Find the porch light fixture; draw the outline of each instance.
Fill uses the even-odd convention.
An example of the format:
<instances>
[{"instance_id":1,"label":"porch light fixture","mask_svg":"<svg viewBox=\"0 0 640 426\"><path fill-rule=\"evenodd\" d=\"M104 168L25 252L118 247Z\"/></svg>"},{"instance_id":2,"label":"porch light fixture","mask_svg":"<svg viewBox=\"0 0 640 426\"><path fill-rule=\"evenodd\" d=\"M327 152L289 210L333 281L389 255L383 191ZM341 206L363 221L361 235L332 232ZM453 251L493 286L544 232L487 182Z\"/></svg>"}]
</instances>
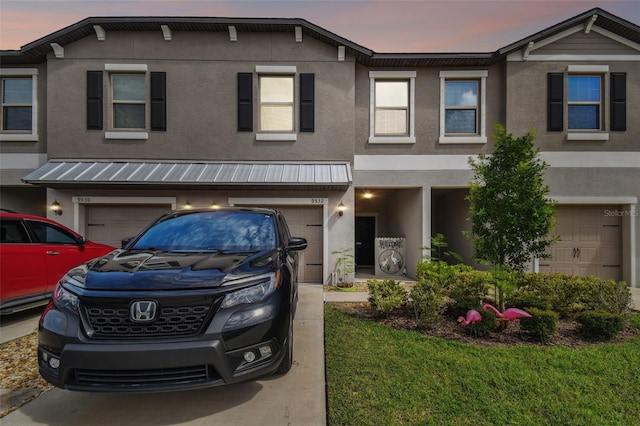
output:
<instances>
[{"instance_id":1,"label":"porch light fixture","mask_svg":"<svg viewBox=\"0 0 640 426\"><path fill-rule=\"evenodd\" d=\"M59 216L63 214L63 212L61 206L57 200L56 198L53 203L51 205L51 210L53 211L54 215Z\"/></svg>"},{"instance_id":2,"label":"porch light fixture","mask_svg":"<svg viewBox=\"0 0 640 426\"><path fill-rule=\"evenodd\" d=\"M341 201L337 207L338 211L339 218L340 217L342 217L344 213L345 209L346 211L346 207Z\"/></svg>"},{"instance_id":3,"label":"porch light fixture","mask_svg":"<svg viewBox=\"0 0 640 426\"><path fill-rule=\"evenodd\" d=\"M365 199L369 199L368 200L373 198L373 193L369 192L365 192L363 196Z\"/></svg>"},{"instance_id":4,"label":"porch light fixture","mask_svg":"<svg viewBox=\"0 0 640 426\"><path fill-rule=\"evenodd\" d=\"M191 209L192 207L192 206L188 200L187 200L183 206L184 209Z\"/></svg>"},{"instance_id":5,"label":"porch light fixture","mask_svg":"<svg viewBox=\"0 0 640 426\"><path fill-rule=\"evenodd\" d=\"M218 209L221 207L215 202L217 201L213 200L210 206L211 209Z\"/></svg>"}]
</instances>

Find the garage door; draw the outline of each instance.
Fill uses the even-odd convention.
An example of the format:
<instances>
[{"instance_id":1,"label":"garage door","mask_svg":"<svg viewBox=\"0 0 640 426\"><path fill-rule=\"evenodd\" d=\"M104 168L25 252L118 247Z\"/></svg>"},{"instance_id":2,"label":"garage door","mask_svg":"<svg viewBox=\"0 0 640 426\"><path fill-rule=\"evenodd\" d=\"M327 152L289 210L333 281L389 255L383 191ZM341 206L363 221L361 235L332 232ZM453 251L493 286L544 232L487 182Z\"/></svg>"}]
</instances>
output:
<instances>
[{"instance_id":1,"label":"garage door","mask_svg":"<svg viewBox=\"0 0 640 426\"><path fill-rule=\"evenodd\" d=\"M614 214L621 209L617 206L558 206L557 226L554 233L562 239L551 247L551 259L540 260L540 272L557 272L575 275L590 275L606 279L622 280L621 217Z\"/></svg>"},{"instance_id":2,"label":"garage door","mask_svg":"<svg viewBox=\"0 0 640 426\"><path fill-rule=\"evenodd\" d=\"M306 238L308 243L307 249L300 252L298 278L299 282L312 283L322 283L323 273L322 263L323 255L323 235L322 208L314 207L290 207L276 207L282 212L286 219L292 236Z\"/></svg>"},{"instance_id":3,"label":"garage door","mask_svg":"<svg viewBox=\"0 0 640 426\"><path fill-rule=\"evenodd\" d=\"M86 224L86 229L85 236L90 240L120 248L122 239L128 237L135 236L150 223L164 213L172 208L169 205L87 205L85 218Z\"/></svg>"}]
</instances>

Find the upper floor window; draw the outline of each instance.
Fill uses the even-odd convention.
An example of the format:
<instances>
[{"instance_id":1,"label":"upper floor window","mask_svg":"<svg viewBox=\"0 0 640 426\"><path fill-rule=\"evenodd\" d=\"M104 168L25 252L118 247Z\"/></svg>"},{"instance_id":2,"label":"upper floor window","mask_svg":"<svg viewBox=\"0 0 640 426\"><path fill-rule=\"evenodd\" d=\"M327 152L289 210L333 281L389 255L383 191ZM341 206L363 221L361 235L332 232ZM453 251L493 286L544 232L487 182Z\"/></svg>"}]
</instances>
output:
<instances>
[{"instance_id":1,"label":"upper floor window","mask_svg":"<svg viewBox=\"0 0 640 426\"><path fill-rule=\"evenodd\" d=\"M547 93L547 131L560 131L568 129L567 140L605 141L609 139L609 131L626 131L626 73L609 72L609 65L569 65L564 72L553 72L548 74L547 79L548 84ZM610 92L606 103L605 88L608 84Z\"/></svg>"},{"instance_id":2,"label":"upper floor window","mask_svg":"<svg viewBox=\"0 0 640 426\"><path fill-rule=\"evenodd\" d=\"M486 143L485 122L485 94L487 71L441 71L440 76L441 81L440 112L440 143Z\"/></svg>"},{"instance_id":3,"label":"upper floor window","mask_svg":"<svg viewBox=\"0 0 640 426\"><path fill-rule=\"evenodd\" d=\"M372 71L369 73L370 79L370 130L369 143L415 143L414 123L415 83L416 72L392 71Z\"/></svg>"},{"instance_id":4,"label":"upper floor window","mask_svg":"<svg viewBox=\"0 0 640 426\"><path fill-rule=\"evenodd\" d=\"M261 75L259 80L260 92L260 131L267 132L294 132L294 79L293 75L281 76L271 76Z\"/></svg>"},{"instance_id":5,"label":"upper floor window","mask_svg":"<svg viewBox=\"0 0 640 426\"><path fill-rule=\"evenodd\" d=\"M309 73L297 73L297 66L259 65L255 67L258 87L254 95L254 74L243 72L237 74L237 97L238 119L237 127L239 132L254 132L254 97L257 96L258 131L255 135L257 141L297 141L297 132L315 132L315 74ZM299 121L296 126L296 116Z\"/></svg>"},{"instance_id":6,"label":"upper floor window","mask_svg":"<svg viewBox=\"0 0 640 426\"><path fill-rule=\"evenodd\" d=\"M38 73L37 69L0 69L1 82L0 87L1 112L0 117L0 140L7 141L34 141L38 140L37 131L37 77Z\"/></svg>"},{"instance_id":7,"label":"upper floor window","mask_svg":"<svg viewBox=\"0 0 640 426\"><path fill-rule=\"evenodd\" d=\"M135 139L144 140L148 139L147 130L167 131L166 72L148 72L146 64L105 64L106 76L104 71L87 71L87 130L103 130L106 116L107 130L105 134L105 139Z\"/></svg>"},{"instance_id":8,"label":"upper floor window","mask_svg":"<svg viewBox=\"0 0 640 426\"><path fill-rule=\"evenodd\" d=\"M567 79L568 85L567 105L568 115L568 129L573 130L596 130L601 129L601 98L602 84L600 76L569 75Z\"/></svg>"},{"instance_id":9,"label":"upper floor window","mask_svg":"<svg viewBox=\"0 0 640 426\"><path fill-rule=\"evenodd\" d=\"M144 74L111 74L112 87L113 129L146 129L146 83Z\"/></svg>"}]
</instances>

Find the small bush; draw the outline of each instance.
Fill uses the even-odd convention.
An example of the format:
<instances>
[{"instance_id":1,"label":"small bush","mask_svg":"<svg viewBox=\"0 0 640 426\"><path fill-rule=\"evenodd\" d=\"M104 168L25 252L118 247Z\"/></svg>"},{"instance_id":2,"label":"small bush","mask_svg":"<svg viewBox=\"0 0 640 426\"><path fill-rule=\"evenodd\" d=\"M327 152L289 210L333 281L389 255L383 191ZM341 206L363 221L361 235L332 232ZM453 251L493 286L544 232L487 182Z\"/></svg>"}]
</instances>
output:
<instances>
[{"instance_id":1,"label":"small bush","mask_svg":"<svg viewBox=\"0 0 640 426\"><path fill-rule=\"evenodd\" d=\"M423 326L436 324L441 318L447 306L446 302L445 293L441 286L437 282L427 279L423 279L413 287L410 293L417 321Z\"/></svg>"},{"instance_id":2,"label":"small bush","mask_svg":"<svg viewBox=\"0 0 640 426\"><path fill-rule=\"evenodd\" d=\"M551 307L551 303L548 297L538 295L531 291L527 290L517 290L516 292L507 298L505 306L507 308L513 307L526 310L532 308L536 308L542 310L549 310Z\"/></svg>"},{"instance_id":3,"label":"small bush","mask_svg":"<svg viewBox=\"0 0 640 426\"><path fill-rule=\"evenodd\" d=\"M391 279L379 280L372 279L367 281L369 293L369 301L372 307L376 309L377 312L383 315L387 315L392 311L401 307L406 303L408 295L405 289L401 286L399 282Z\"/></svg>"},{"instance_id":4,"label":"small bush","mask_svg":"<svg viewBox=\"0 0 640 426\"><path fill-rule=\"evenodd\" d=\"M624 319L622 315L610 313L602 310L595 310L593 311L586 311L578 315L576 319L581 325L581 331L584 336L609 339L622 331L624 327Z\"/></svg>"},{"instance_id":5,"label":"small bush","mask_svg":"<svg viewBox=\"0 0 640 426\"><path fill-rule=\"evenodd\" d=\"M535 338L542 342L546 342L556 333L557 329L558 316L555 312L548 310L542 310L535 308L531 308L527 311L533 316L530 318L523 318L519 319L521 328L526 331Z\"/></svg>"},{"instance_id":6,"label":"small bush","mask_svg":"<svg viewBox=\"0 0 640 426\"><path fill-rule=\"evenodd\" d=\"M475 333L479 337L483 337L496 330L497 323L496 319L496 315L493 311L487 310L481 311L482 320L473 324Z\"/></svg>"},{"instance_id":7,"label":"small bush","mask_svg":"<svg viewBox=\"0 0 640 426\"><path fill-rule=\"evenodd\" d=\"M613 314L626 315L630 312L632 304L632 298L630 290L625 282L617 282L614 280L596 280L590 288L589 298L584 302L593 310L603 310Z\"/></svg>"},{"instance_id":8,"label":"small bush","mask_svg":"<svg viewBox=\"0 0 640 426\"><path fill-rule=\"evenodd\" d=\"M481 298L487 294L490 280L490 274L484 271L477 271L461 268L458 264L455 267L453 279L449 287L448 295L455 302L448 313L454 318L465 315L468 310L472 309L479 310L481 305Z\"/></svg>"}]
</instances>

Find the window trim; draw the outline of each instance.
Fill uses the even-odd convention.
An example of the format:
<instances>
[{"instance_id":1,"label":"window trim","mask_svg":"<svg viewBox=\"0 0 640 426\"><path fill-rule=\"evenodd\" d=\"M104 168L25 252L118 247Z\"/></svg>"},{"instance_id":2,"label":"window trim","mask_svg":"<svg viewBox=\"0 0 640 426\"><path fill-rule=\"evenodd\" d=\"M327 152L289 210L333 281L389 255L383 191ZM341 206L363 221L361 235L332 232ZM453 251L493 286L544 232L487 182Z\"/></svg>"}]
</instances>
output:
<instances>
[{"instance_id":1,"label":"window trim","mask_svg":"<svg viewBox=\"0 0 640 426\"><path fill-rule=\"evenodd\" d=\"M297 141L296 120L296 84L297 66L283 66L257 65L254 70L258 76L258 97L257 101L258 115L257 119L258 125L258 129L255 135L257 141ZM293 85L293 98L291 103L292 107L292 131L266 131L261 129L261 122L262 102L260 94L261 88L260 81L261 77L270 77L268 76L283 77L291 76Z\"/></svg>"},{"instance_id":2,"label":"window trim","mask_svg":"<svg viewBox=\"0 0 640 426\"><path fill-rule=\"evenodd\" d=\"M462 71L440 71L439 75L440 81L440 129L438 142L441 144L483 144L487 143L486 130L486 81L488 74L488 70L464 70ZM478 131L477 135L464 135L462 134L454 136L445 134L445 122L446 110L445 99L446 93L445 88L447 80L475 80L479 82L479 101L477 107L479 110L477 121Z\"/></svg>"},{"instance_id":3,"label":"window trim","mask_svg":"<svg viewBox=\"0 0 640 426\"><path fill-rule=\"evenodd\" d=\"M415 87L416 71L369 71L370 84L369 133L368 143L375 144L413 144L416 142L415 131ZM375 114L376 110L375 97L375 91L376 81L381 80L408 80L409 85L408 112L408 125L407 127L408 135L404 136L377 136L375 133Z\"/></svg>"},{"instance_id":4,"label":"window trim","mask_svg":"<svg viewBox=\"0 0 640 426\"><path fill-rule=\"evenodd\" d=\"M107 117L107 129L104 134L105 139L114 140L148 140L148 132L151 126L151 118L150 114L151 108L150 89L150 75L147 64L105 64L104 68L107 73L108 82ZM145 80L145 88L144 93L145 99L144 103L145 107L145 119L144 128L115 128L113 86L113 77L116 75L127 75L129 74L139 74L144 76Z\"/></svg>"},{"instance_id":5,"label":"window trim","mask_svg":"<svg viewBox=\"0 0 640 426\"><path fill-rule=\"evenodd\" d=\"M32 96L31 107L32 109L31 132L27 131L0 131L0 141L39 141L38 130L38 116L37 112L38 108L38 80L39 70L36 68L0 68L0 80L6 78L26 78L31 77L32 81Z\"/></svg>"}]
</instances>

